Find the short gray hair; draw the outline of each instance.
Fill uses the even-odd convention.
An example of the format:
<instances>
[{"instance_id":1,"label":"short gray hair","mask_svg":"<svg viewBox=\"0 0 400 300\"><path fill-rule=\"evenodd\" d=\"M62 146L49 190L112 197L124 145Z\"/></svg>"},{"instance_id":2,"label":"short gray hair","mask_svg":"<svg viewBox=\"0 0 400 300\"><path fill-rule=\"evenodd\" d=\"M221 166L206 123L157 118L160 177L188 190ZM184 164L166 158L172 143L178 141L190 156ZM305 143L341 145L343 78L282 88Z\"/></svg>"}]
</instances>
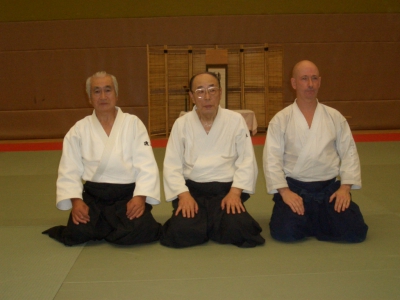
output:
<instances>
[{"instance_id":1,"label":"short gray hair","mask_svg":"<svg viewBox=\"0 0 400 300\"><path fill-rule=\"evenodd\" d=\"M87 78L86 83L86 91L88 95L89 99L91 99L91 79L95 77L103 77L110 76L112 79L114 87L116 94L117 97L118 95L118 84L117 80L115 76L107 73L108 72L102 71L98 71L100 72L97 72L91 76Z\"/></svg>"}]
</instances>

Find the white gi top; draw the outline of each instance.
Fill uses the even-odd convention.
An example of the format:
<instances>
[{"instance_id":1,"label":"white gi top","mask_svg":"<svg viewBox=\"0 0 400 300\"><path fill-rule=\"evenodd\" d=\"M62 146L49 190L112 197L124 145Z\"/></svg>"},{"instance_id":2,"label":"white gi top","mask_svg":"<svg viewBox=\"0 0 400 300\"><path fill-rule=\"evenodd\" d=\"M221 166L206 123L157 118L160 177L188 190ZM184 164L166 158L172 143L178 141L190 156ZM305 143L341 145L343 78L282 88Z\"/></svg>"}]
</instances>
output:
<instances>
[{"instance_id":1,"label":"white gi top","mask_svg":"<svg viewBox=\"0 0 400 300\"><path fill-rule=\"evenodd\" d=\"M279 188L288 187L285 177L290 177L303 182L324 181L340 176L341 184L351 184L353 189L361 189L361 175L359 158L354 140L347 121L337 110L322 104L318 103L310 129L306 120L295 102L276 114L269 124L263 155L263 164L268 193L271 194L276 193Z\"/></svg>"},{"instance_id":2,"label":"white gi top","mask_svg":"<svg viewBox=\"0 0 400 300\"><path fill-rule=\"evenodd\" d=\"M258 171L251 139L247 126L242 116L238 113L219 107L217 114L209 134L206 133L194 108L192 111L177 119L174 124L167 144L163 171L164 185L166 201L172 201L182 192L189 191L184 181L188 179L197 182L233 182L232 187L243 189L247 193L254 194Z\"/></svg>"},{"instance_id":3,"label":"white gi top","mask_svg":"<svg viewBox=\"0 0 400 300\"><path fill-rule=\"evenodd\" d=\"M133 195L145 195L147 203L155 205L160 203L160 184L159 173L146 128L138 117L125 113L117 107L118 113L109 137L105 132L96 116L94 110L92 115L86 117L75 124L66 135L63 142L63 150L58 172L56 206L63 211L72 208L71 198L82 198L83 185L81 180L105 183L114 183L118 184L137 183Z\"/></svg>"}]
</instances>

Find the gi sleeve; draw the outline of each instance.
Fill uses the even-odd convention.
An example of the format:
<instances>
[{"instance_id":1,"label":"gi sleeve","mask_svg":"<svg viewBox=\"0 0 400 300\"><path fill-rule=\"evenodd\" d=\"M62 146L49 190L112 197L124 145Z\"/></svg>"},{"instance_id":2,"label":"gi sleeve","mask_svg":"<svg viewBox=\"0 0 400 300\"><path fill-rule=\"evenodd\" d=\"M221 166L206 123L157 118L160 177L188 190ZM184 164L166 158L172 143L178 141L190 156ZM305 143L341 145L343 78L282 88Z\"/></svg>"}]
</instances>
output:
<instances>
[{"instance_id":1,"label":"gi sleeve","mask_svg":"<svg viewBox=\"0 0 400 300\"><path fill-rule=\"evenodd\" d=\"M280 124L280 123L272 120L269 124L266 138L263 153L263 166L267 189L268 193L271 194L278 193L277 189L281 188L288 187L288 186L284 172L284 167L283 158L285 146L284 143L284 130Z\"/></svg>"},{"instance_id":2,"label":"gi sleeve","mask_svg":"<svg viewBox=\"0 0 400 300\"><path fill-rule=\"evenodd\" d=\"M166 201L171 201L177 198L178 195L184 192L188 191L183 173L184 154L185 148L184 141L184 137L181 131L182 129L178 120L174 124L167 144L165 156L164 160L163 175L164 189L165 193Z\"/></svg>"},{"instance_id":3,"label":"gi sleeve","mask_svg":"<svg viewBox=\"0 0 400 300\"><path fill-rule=\"evenodd\" d=\"M241 189L246 193L253 194L255 193L255 189L257 178L258 173L258 169L250 134L244 119L241 115L239 121L237 133L235 140L236 148L238 157L235 162L235 173L234 173L232 186Z\"/></svg>"},{"instance_id":4,"label":"gi sleeve","mask_svg":"<svg viewBox=\"0 0 400 300\"><path fill-rule=\"evenodd\" d=\"M341 162L339 172L342 185L343 184L351 184L353 189L360 189L362 185L361 180L361 171L360 162L355 142L354 140L348 123L343 116L340 123L337 127L337 135L336 148L340 158Z\"/></svg>"},{"instance_id":5,"label":"gi sleeve","mask_svg":"<svg viewBox=\"0 0 400 300\"><path fill-rule=\"evenodd\" d=\"M82 177L84 170L83 162L82 161L80 136L78 128L74 125L70 130L65 137L63 143L62 157L61 158L58 171L58 178L56 183L57 189L56 205L59 210L67 210L72 208L71 198L78 198L82 199L82 194L83 188Z\"/></svg>"},{"instance_id":6,"label":"gi sleeve","mask_svg":"<svg viewBox=\"0 0 400 300\"><path fill-rule=\"evenodd\" d=\"M146 202L153 205L156 205L160 203L160 183L159 172L157 164L146 128L139 118L135 118L133 127L134 127L133 153L132 154L133 166L136 176L136 185L133 196L139 195L146 196Z\"/></svg>"}]
</instances>

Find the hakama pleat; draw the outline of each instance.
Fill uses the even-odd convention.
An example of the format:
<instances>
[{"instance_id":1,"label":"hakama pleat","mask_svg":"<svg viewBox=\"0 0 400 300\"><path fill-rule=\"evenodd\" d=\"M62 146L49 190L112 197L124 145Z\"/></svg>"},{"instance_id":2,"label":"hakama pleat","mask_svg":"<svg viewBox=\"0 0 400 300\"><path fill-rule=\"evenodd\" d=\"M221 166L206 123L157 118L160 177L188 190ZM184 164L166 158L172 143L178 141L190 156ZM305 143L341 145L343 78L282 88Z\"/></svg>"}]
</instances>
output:
<instances>
[{"instance_id":1,"label":"hakama pleat","mask_svg":"<svg viewBox=\"0 0 400 300\"><path fill-rule=\"evenodd\" d=\"M254 247L265 243L264 239L260 234L262 230L260 226L251 216L247 211L237 214L227 214L226 211L221 209L221 203L223 199L228 193L231 187L232 183L221 183L217 182L203 183L198 183L187 179L186 183L192 196L200 207L194 218L184 218L180 212L177 217L175 214L178 207L178 200L172 201L173 209L172 217L163 225L163 233L160 240L161 244L169 247L180 248L202 244L211 239L216 242L224 244L233 244L239 247ZM242 193L241 198L243 203L249 198L248 194Z\"/></svg>"},{"instance_id":2,"label":"hakama pleat","mask_svg":"<svg viewBox=\"0 0 400 300\"><path fill-rule=\"evenodd\" d=\"M368 228L364 221L362 214L357 204L351 201L349 207L344 211L339 213L334 210L335 200L329 203L329 199L332 194L340 188L340 182L334 179L320 182L301 182L288 177L287 180L290 190L294 192L302 197L305 210L305 215L300 215L294 213L288 205L283 200L279 193L274 194L273 200L275 201L270 223L270 228L271 236L279 241L290 242L301 240L309 236L315 236L318 240L329 241L339 241L353 243L361 242L365 240Z\"/></svg>"},{"instance_id":3,"label":"hakama pleat","mask_svg":"<svg viewBox=\"0 0 400 300\"><path fill-rule=\"evenodd\" d=\"M123 245L130 245L142 243L150 243L158 240L161 232L161 226L154 218L151 213L152 206L146 203L145 206L145 211L141 217L130 220L126 217L127 206L127 202L131 200L135 188L135 184L115 184L86 182L84 186L83 196L83 200L89 208L90 223L77 225L72 222L72 216L70 214L67 226L57 226L42 232L68 246L84 243L91 240L105 240L111 243Z\"/></svg>"}]
</instances>

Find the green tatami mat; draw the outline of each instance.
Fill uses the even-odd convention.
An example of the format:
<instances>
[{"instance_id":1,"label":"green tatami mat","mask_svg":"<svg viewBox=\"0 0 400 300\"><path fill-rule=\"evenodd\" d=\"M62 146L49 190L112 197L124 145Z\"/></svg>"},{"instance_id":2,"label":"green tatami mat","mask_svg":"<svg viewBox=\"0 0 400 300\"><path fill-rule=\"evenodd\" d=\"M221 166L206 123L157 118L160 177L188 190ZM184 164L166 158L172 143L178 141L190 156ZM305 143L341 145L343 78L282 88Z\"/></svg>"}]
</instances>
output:
<instances>
[{"instance_id":1,"label":"green tatami mat","mask_svg":"<svg viewBox=\"0 0 400 300\"><path fill-rule=\"evenodd\" d=\"M211 242L201 246L185 249L168 249L157 244L135 247L117 247L103 243L90 243L84 248L54 299L132 299L133 295L137 299L395 299L400 290L397 279L400 275L400 261L397 255L400 244L398 238L400 219L391 213L386 215L368 216L367 221L371 228L369 239L361 244L339 244L322 242L312 239L303 242L288 245L274 241L268 236L266 245L252 249L242 249L229 245L221 245Z\"/></svg>"},{"instance_id":2,"label":"green tatami mat","mask_svg":"<svg viewBox=\"0 0 400 300\"><path fill-rule=\"evenodd\" d=\"M375 143L357 143L361 161L363 188L352 192L353 200L359 205L369 229L366 241L359 244L351 244L320 242L313 238L298 243L288 244L277 242L270 237L268 224L273 205L272 196L266 194L262 165L262 146L254 146L259 169L256 192L245 204L248 211L261 225L266 242L264 246L244 250L231 245L220 245L213 242L186 249L169 249L157 243L128 247L114 246L102 241L75 247L65 247L40 232L54 225L66 224L69 211L59 211L55 206L55 186L61 151L18 152L0 152L0 299L57 299L97 299L154 299L158 300L179 299L204 299L208 300L245 299L400 299L400 200L400 142L379 142ZM172 211L171 204L165 202L162 191L162 204L153 208L154 217L162 224L168 219ZM165 149L156 147L154 151L162 177L162 165Z\"/></svg>"},{"instance_id":3,"label":"green tatami mat","mask_svg":"<svg viewBox=\"0 0 400 300\"><path fill-rule=\"evenodd\" d=\"M70 247L66 247L60 244L56 243L47 236L39 234L47 228L38 226L31 226L29 227L0 227L0 299L53 299L84 246Z\"/></svg>"}]
</instances>

